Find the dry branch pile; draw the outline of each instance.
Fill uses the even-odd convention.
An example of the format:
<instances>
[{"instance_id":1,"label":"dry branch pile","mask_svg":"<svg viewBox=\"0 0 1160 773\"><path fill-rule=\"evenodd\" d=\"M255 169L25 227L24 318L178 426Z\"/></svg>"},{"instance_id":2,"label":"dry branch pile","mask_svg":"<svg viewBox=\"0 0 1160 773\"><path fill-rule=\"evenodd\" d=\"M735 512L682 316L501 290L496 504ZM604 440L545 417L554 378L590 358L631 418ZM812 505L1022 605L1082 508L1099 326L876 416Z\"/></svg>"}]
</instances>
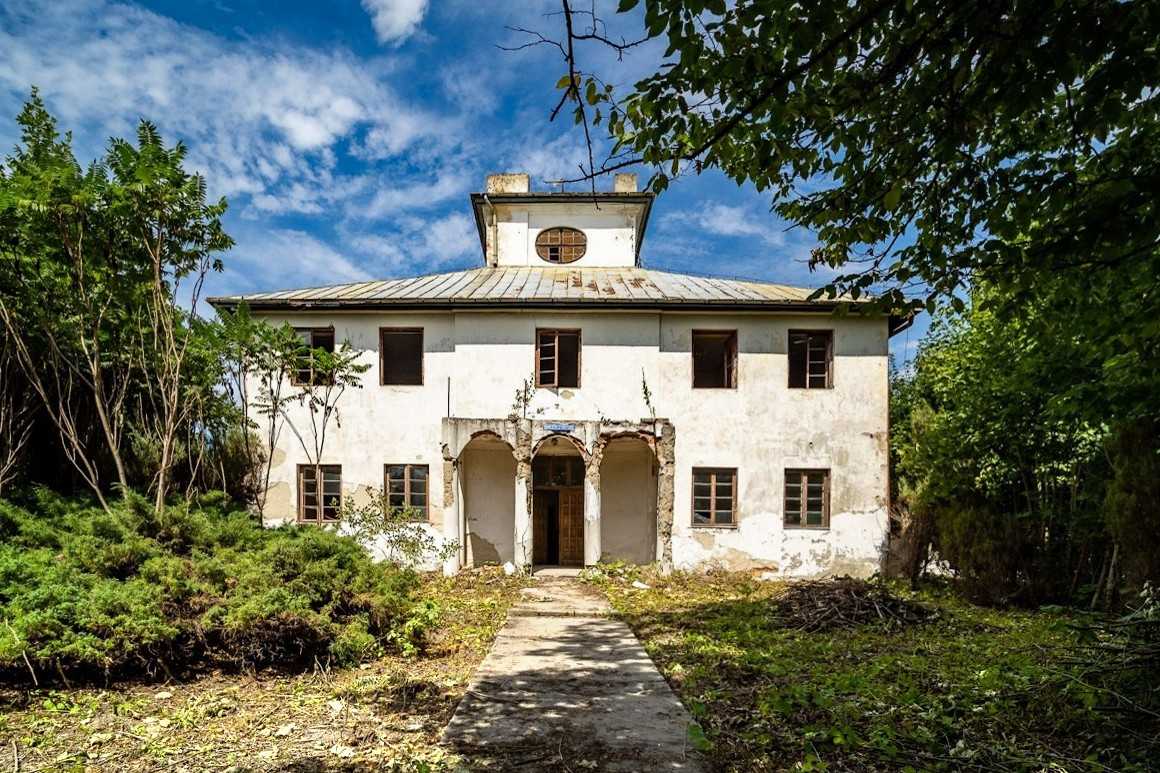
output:
<instances>
[{"instance_id":1,"label":"dry branch pile","mask_svg":"<svg viewBox=\"0 0 1160 773\"><path fill-rule=\"evenodd\" d=\"M934 611L916 603L894 596L885 586L847 576L823 580L794 582L786 585L784 590L771 600L773 615L783 621L786 626L808 632L812 632L880 623L892 627L900 627L926 621L934 615Z\"/></svg>"}]
</instances>

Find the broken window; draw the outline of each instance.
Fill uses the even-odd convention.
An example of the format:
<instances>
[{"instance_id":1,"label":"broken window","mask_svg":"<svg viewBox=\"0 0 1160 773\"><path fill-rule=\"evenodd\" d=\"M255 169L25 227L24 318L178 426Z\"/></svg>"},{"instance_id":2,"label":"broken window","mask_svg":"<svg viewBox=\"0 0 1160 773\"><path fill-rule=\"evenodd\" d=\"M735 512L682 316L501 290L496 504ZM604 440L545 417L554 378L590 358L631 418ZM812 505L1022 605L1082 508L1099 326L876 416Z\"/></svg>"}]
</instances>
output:
<instances>
[{"instance_id":1,"label":"broken window","mask_svg":"<svg viewBox=\"0 0 1160 773\"><path fill-rule=\"evenodd\" d=\"M735 468L693 468L693 526L735 526L736 488L737 472Z\"/></svg>"},{"instance_id":2,"label":"broken window","mask_svg":"<svg viewBox=\"0 0 1160 773\"><path fill-rule=\"evenodd\" d=\"M326 375L318 372L315 366L316 352L321 351L333 353L335 348L335 333L332 327L324 328L294 328L301 342L297 365L293 372L291 381L295 385L310 385L322 383Z\"/></svg>"},{"instance_id":3,"label":"broken window","mask_svg":"<svg viewBox=\"0 0 1160 773\"><path fill-rule=\"evenodd\" d=\"M693 381L693 388L737 388L737 331L692 331Z\"/></svg>"},{"instance_id":4,"label":"broken window","mask_svg":"<svg viewBox=\"0 0 1160 773\"><path fill-rule=\"evenodd\" d=\"M299 465L297 469L299 498L298 520L302 522L313 523L333 522L338 520L341 507L341 465Z\"/></svg>"},{"instance_id":5,"label":"broken window","mask_svg":"<svg viewBox=\"0 0 1160 773\"><path fill-rule=\"evenodd\" d=\"M536 385L540 387L575 388L580 387L580 330L537 329L536 362Z\"/></svg>"},{"instance_id":6,"label":"broken window","mask_svg":"<svg viewBox=\"0 0 1160 773\"><path fill-rule=\"evenodd\" d=\"M791 469L785 472L784 524L789 527L804 527L829 528L829 505L830 471L826 469Z\"/></svg>"},{"instance_id":7,"label":"broken window","mask_svg":"<svg viewBox=\"0 0 1160 773\"><path fill-rule=\"evenodd\" d=\"M586 253L586 236L582 231L567 227L554 227L542 230L538 235L535 242L537 254L543 259L551 263L564 264L573 262L580 259Z\"/></svg>"},{"instance_id":8,"label":"broken window","mask_svg":"<svg viewBox=\"0 0 1160 773\"><path fill-rule=\"evenodd\" d=\"M412 508L421 512L422 520L426 519L428 511L428 485L429 469L428 465L412 464L387 464L384 469L384 486L389 506L393 508Z\"/></svg>"},{"instance_id":9,"label":"broken window","mask_svg":"<svg viewBox=\"0 0 1160 773\"><path fill-rule=\"evenodd\" d=\"M832 388L832 331L789 331L789 388Z\"/></svg>"},{"instance_id":10,"label":"broken window","mask_svg":"<svg viewBox=\"0 0 1160 773\"><path fill-rule=\"evenodd\" d=\"M380 349L381 381L382 385L423 385L423 328L380 328Z\"/></svg>"}]
</instances>

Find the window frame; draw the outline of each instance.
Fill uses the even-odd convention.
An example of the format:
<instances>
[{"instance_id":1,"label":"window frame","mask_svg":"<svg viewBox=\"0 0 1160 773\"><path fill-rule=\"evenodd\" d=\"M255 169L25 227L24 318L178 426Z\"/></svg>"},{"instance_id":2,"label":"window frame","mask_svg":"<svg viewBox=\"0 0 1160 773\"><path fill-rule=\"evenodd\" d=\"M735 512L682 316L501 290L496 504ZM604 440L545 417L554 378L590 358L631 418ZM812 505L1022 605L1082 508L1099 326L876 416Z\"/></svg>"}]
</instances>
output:
<instances>
[{"instance_id":1,"label":"window frame","mask_svg":"<svg viewBox=\"0 0 1160 773\"><path fill-rule=\"evenodd\" d=\"M581 259L587 254L587 235L583 230L569 226L550 226L540 230L536 235L533 244L536 255L543 261L551 265L560 266L568 265ZM579 253L567 261L561 259L553 260L544 253L552 247L561 248L561 253L566 246L574 249L579 248ZM541 239L554 232L560 232L560 243L555 245L547 244L541 244ZM564 244L563 234L568 232L578 234L581 240L579 244Z\"/></svg>"},{"instance_id":2,"label":"window frame","mask_svg":"<svg viewBox=\"0 0 1160 773\"><path fill-rule=\"evenodd\" d=\"M582 382L582 352L583 348L582 333L581 328L535 328L535 360L534 364L535 376L535 384L536 388L561 389L580 389ZM576 336L577 351L576 360L576 386L559 386L559 379L560 375L559 338L561 333ZM554 343L555 348L554 383L544 383L541 379L541 338L542 334L554 334L555 338Z\"/></svg>"},{"instance_id":3,"label":"window frame","mask_svg":"<svg viewBox=\"0 0 1160 773\"><path fill-rule=\"evenodd\" d=\"M691 330L690 347L691 384L693 389L738 389L739 381L739 330L735 329L695 329ZM732 344L730 356L726 361L726 384L722 386L698 386L697 382L696 353L696 339L700 336L707 336L726 337Z\"/></svg>"},{"instance_id":4,"label":"window frame","mask_svg":"<svg viewBox=\"0 0 1160 773\"><path fill-rule=\"evenodd\" d=\"M739 504L739 478L738 467L692 467L691 472L691 478L690 521L692 528L731 529L739 528L738 508ZM732 496L732 507L730 511L730 521L726 523L720 523L716 522L717 511L716 506L717 483L716 476L720 473L727 473L731 476ZM696 518L696 487L698 474L710 474L710 496L709 523L697 523Z\"/></svg>"},{"instance_id":5,"label":"window frame","mask_svg":"<svg viewBox=\"0 0 1160 773\"><path fill-rule=\"evenodd\" d=\"M335 524L341 521L341 512L343 500L342 485L342 464L298 464L296 476L297 490L297 505L296 522L300 524L319 525ZM321 498L324 494L318 487L325 487L325 475L327 471L337 472L338 480L338 492L337 503L335 507L336 515L332 518L326 518L324 514L326 507ZM315 490L317 517L312 519L305 516L305 502L306 488L303 475L308 470L316 470Z\"/></svg>"},{"instance_id":6,"label":"window frame","mask_svg":"<svg viewBox=\"0 0 1160 773\"><path fill-rule=\"evenodd\" d=\"M829 530L830 526L830 509L832 478L832 468L785 468L783 475L783 528L796 529ZM806 524L806 516L808 500L807 491L808 481L807 476L811 474L823 474L822 505L822 524ZM791 523L788 519L788 488L791 478L796 476L801 487L799 518L799 523Z\"/></svg>"},{"instance_id":7,"label":"window frame","mask_svg":"<svg viewBox=\"0 0 1160 773\"><path fill-rule=\"evenodd\" d=\"M789 329L787 335L787 388L804 390L817 389L834 389L834 329ZM814 336L826 336L826 382L824 386L810 386L809 358L810 340ZM805 377L805 384L801 386L795 386L792 382L792 375L793 339L795 335L807 335L806 348Z\"/></svg>"},{"instance_id":8,"label":"window frame","mask_svg":"<svg viewBox=\"0 0 1160 773\"><path fill-rule=\"evenodd\" d=\"M425 338L425 329L421 327L410 326L406 327L388 326L380 326L379 331L379 358L380 386L425 386L425 352L424 348ZM384 344L385 335L389 333L418 333L419 339L419 381L415 383L386 382L386 348Z\"/></svg>"},{"instance_id":9,"label":"window frame","mask_svg":"<svg viewBox=\"0 0 1160 773\"><path fill-rule=\"evenodd\" d=\"M331 340L330 354L334 352L338 344L334 326L329 326L300 326L293 327L295 334L309 333L311 337L308 347L310 354L310 370L311 376L309 380L301 380L298 375L304 370L296 367L291 369L290 378L291 386L317 386L326 384L324 380L316 380L313 367L313 352L316 347L313 340L314 334L321 332L329 333Z\"/></svg>"},{"instance_id":10,"label":"window frame","mask_svg":"<svg viewBox=\"0 0 1160 773\"><path fill-rule=\"evenodd\" d=\"M422 519L416 518L413 522L420 523L430 521L431 488L430 465L423 463L396 463L384 463L383 470L384 495L389 507L390 497L390 478L389 471L391 467L404 467L404 508L414 507L411 503L411 472L413 468L423 468L426 472L427 491L425 492L426 502L422 509L423 515Z\"/></svg>"}]
</instances>

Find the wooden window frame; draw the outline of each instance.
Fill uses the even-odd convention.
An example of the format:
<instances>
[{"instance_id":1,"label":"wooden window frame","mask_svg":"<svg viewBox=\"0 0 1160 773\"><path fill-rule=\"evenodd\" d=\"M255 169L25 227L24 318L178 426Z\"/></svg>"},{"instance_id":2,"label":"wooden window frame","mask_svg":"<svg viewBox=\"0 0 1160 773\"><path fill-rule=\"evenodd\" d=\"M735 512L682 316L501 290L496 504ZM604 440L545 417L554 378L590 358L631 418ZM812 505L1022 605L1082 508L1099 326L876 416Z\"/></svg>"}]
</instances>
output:
<instances>
[{"instance_id":1,"label":"wooden window frame","mask_svg":"<svg viewBox=\"0 0 1160 773\"><path fill-rule=\"evenodd\" d=\"M425 338L425 329L421 327L399 327L385 326L379 328L379 358L380 386L425 386L425 352L424 348ZM384 338L387 333L419 333L419 351L420 355L419 382L414 384L387 383L386 378L386 348L384 344Z\"/></svg>"},{"instance_id":2,"label":"wooden window frame","mask_svg":"<svg viewBox=\"0 0 1160 773\"><path fill-rule=\"evenodd\" d=\"M296 474L297 496L297 509L296 520L299 524L322 525L338 523L341 519L340 515L343 501L342 486L342 466L338 464L298 464ZM336 509L336 516L332 518L324 518L323 513L325 508L321 499L322 494L321 487L324 487L325 474L326 470L337 471L339 486ZM316 505L319 514L316 519L305 518L305 500L306 488L303 477L304 471L315 469L318 473L322 473L322 477L316 476L315 486L320 488L315 489Z\"/></svg>"},{"instance_id":3,"label":"wooden window frame","mask_svg":"<svg viewBox=\"0 0 1160 773\"><path fill-rule=\"evenodd\" d=\"M789 389L832 389L834 385L833 365L834 333L833 329L790 329L787 335L787 364L791 364L787 369L787 384ZM826 336L826 382L824 386L810 386L809 359L809 352L810 342L808 337L806 345L805 384L801 386L793 386L792 381L792 343L795 335L816 336Z\"/></svg>"},{"instance_id":4,"label":"wooden window frame","mask_svg":"<svg viewBox=\"0 0 1160 773\"><path fill-rule=\"evenodd\" d=\"M413 468L424 468L427 473L426 482L427 480L426 503L422 509L424 517L415 519L415 522L429 522L430 514L431 488L430 465L417 463L396 463L384 463L383 470L384 494L389 505L390 489L390 482L389 471L391 467L404 467L404 508L411 507L411 472Z\"/></svg>"},{"instance_id":5,"label":"wooden window frame","mask_svg":"<svg viewBox=\"0 0 1160 773\"><path fill-rule=\"evenodd\" d=\"M311 363L313 363L313 357L312 355L314 347L313 342L314 333L323 332L329 333L332 339L332 347L330 351L333 353L338 344L334 326L293 327L295 334L308 333L311 335L311 339L309 348L311 352ZM311 364L311 379L308 381L304 381L299 378L299 368L291 368L290 378L292 386L312 386L321 385L323 382L315 380L313 374L313 364Z\"/></svg>"},{"instance_id":6,"label":"wooden window frame","mask_svg":"<svg viewBox=\"0 0 1160 773\"><path fill-rule=\"evenodd\" d=\"M691 494L690 505L690 522L693 528L734 529L739 528L738 510L739 498L739 477L737 468L723 467L692 467L690 490ZM717 513L716 504L717 483L716 476L721 473L728 473L732 479L733 504L730 512L730 523L716 523L716 517ZM696 486L698 474L710 474L710 507L709 511L710 523L696 523Z\"/></svg>"},{"instance_id":7,"label":"wooden window frame","mask_svg":"<svg viewBox=\"0 0 1160 773\"><path fill-rule=\"evenodd\" d=\"M535 362L534 366L536 387L554 389L579 389L582 382L582 353L583 349L582 330L578 328L535 328ZM560 333L569 334L575 334L577 341L576 386L559 387L559 337ZM544 383L541 379L541 338L543 334L555 334L554 377L554 383Z\"/></svg>"},{"instance_id":8,"label":"wooden window frame","mask_svg":"<svg viewBox=\"0 0 1160 773\"><path fill-rule=\"evenodd\" d=\"M737 389L739 382L739 333L737 329L693 329L691 333L690 344L691 384L693 389ZM724 336L731 339L732 343L731 361L726 360L726 386L698 386L696 382L696 363L695 356L696 340L697 336ZM731 384L728 377L732 375Z\"/></svg>"},{"instance_id":9,"label":"wooden window frame","mask_svg":"<svg viewBox=\"0 0 1160 773\"><path fill-rule=\"evenodd\" d=\"M534 241L534 246L537 256L542 260L553 265L567 265L583 258L587 251L587 235L583 230L568 226L553 226L539 230ZM559 244L552 244L540 243L544 238L555 232L560 232ZM575 242L575 236L572 244L565 244L563 236L566 232L579 235L579 242ZM560 248L560 258L552 261L547 252L553 247ZM567 261L563 259L563 250L570 247L573 254Z\"/></svg>"},{"instance_id":10,"label":"wooden window frame","mask_svg":"<svg viewBox=\"0 0 1160 773\"><path fill-rule=\"evenodd\" d=\"M828 530L830 526L830 508L832 477L831 468L788 468L784 471L783 488L783 527L789 529L801 529ZM806 524L807 492L807 477L811 474L823 474L823 487L822 524ZM799 522L794 524L788 520L788 487L792 477L797 477L801 486L800 507L798 514Z\"/></svg>"}]
</instances>

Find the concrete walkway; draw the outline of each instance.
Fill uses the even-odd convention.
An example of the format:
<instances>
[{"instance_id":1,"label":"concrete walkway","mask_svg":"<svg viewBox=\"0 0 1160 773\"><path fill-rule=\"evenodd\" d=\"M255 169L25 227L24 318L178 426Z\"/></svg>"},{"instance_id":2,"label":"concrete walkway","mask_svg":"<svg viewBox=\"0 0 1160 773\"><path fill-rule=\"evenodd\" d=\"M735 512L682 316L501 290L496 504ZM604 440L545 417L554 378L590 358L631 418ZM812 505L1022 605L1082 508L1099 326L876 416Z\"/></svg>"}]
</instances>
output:
<instances>
[{"instance_id":1,"label":"concrete walkway","mask_svg":"<svg viewBox=\"0 0 1160 773\"><path fill-rule=\"evenodd\" d=\"M601 594L577 580L560 577L538 577L536 585L523 591L524 599L514 607L444 733L444 741L471 762L502 770L702 771L702 764L686 738L691 720L629 628L611 617L611 609Z\"/></svg>"}]
</instances>

